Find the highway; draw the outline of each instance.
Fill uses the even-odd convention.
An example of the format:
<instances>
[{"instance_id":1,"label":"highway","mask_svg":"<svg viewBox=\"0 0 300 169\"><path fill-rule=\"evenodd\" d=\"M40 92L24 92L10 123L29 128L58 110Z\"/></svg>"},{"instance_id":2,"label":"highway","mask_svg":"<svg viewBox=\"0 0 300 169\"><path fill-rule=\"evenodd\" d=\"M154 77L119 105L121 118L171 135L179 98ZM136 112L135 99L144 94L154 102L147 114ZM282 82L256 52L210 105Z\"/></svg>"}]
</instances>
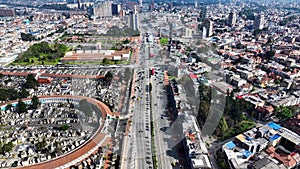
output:
<instances>
[{"instance_id":1,"label":"highway","mask_svg":"<svg viewBox=\"0 0 300 169\"><path fill-rule=\"evenodd\" d=\"M154 128L154 142L157 160L157 169L171 169L173 168L171 164L177 160L177 154L174 148L177 143L173 141L172 136L171 130L169 129L170 123L167 114L167 99L163 84L163 70L160 70L160 65L164 65L166 58L158 55L160 48L158 44L154 43L150 43L145 46L151 51L145 51L150 53L147 53L145 55L153 54L155 57L149 60L149 68L155 68L154 76L151 76L150 81L152 86L151 99L151 112ZM150 37L154 36L156 31L150 26L147 31Z\"/></svg>"},{"instance_id":2,"label":"highway","mask_svg":"<svg viewBox=\"0 0 300 169\"><path fill-rule=\"evenodd\" d=\"M133 80L134 98L130 98L134 100L129 109L132 114L132 119L130 131L129 136L124 140L128 141L123 144L127 147L123 148L122 162L127 164L122 164L122 168L128 168L132 169L139 168L144 169L149 168L153 168L152 152L151 145L150 120L150 105L149 82L149 65L148 61L149 57L149 48L143 44L144 40L143 39L140 50L140 55L138 59L138 65L135 65L134 76ZM144 37L140 37L144 39Z\"/></svg>"},{"instance_id":3,"label":"highway","mask_svg":"<svg viewBox=\"0 0 300 169\"><path fill-rule=\"evenodd\" d=\"M146 24L145 25L141 25L140 30L141 37L140 52L137 65L133 65L134 69L133 82L132 86L133 92L132 104L129 105L129 112L132 116L131 120L132 120L128 136L125 136L122 153L121 168L132 169L139 169L154 168L153 159L153 155L156 155L158 169L172 169L171 163L174 162L177 157L173 147L177 144L172 142L172 134L168 131L169 121L167 117L162 117L166 108L167 102L166 94L164 93L163 78L163 72L157 69L155 76L150 76L150 69L164 64L164 58L160 58L158 55L160 48L158 44L153 43L152 39L155 35L155 30ZM152 118L154 127L154 142L152 143L150 122L152 114ZM154 54L155 59L150 59L150 54ZM150 95L150 82L152 87L151 98ZM156 154L152 148L152 144L154 144ZM144 36L146 32L149 34L149 37ZM150 42L146 39L149 38Z\"/></svg>"}]
</instances>

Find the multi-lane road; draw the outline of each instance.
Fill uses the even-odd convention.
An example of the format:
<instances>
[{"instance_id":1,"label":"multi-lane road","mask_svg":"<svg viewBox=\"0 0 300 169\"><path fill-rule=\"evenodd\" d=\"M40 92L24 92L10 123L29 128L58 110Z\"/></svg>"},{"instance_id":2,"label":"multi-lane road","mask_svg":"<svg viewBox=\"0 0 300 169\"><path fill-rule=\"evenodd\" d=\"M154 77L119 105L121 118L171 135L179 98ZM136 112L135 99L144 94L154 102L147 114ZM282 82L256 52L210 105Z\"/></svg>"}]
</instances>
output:
<instances>
[{"instance_id":1,"label":"multi-lane road","mask_svg":"<svg viewBox=\"0 0 300 169\"><path fill-rule=\"evenodd\" d=\"M140 51L146 53L140 57L141 65L137 68L136 73L136 79L134 79L136 84L135 87L136 100L134 104L134 107L132 124L133 144L133 152L134 168L153 168L152 159L151 141L150 124L150 105L149 82L149 72L147 58L148 60L148 55L145 55L148 51L146 47Z\"/></svg>"},{"instance_id":2,"label":"multi-lane road","mask_svg":"<svg viewBox=\"0 0 300 169\"><path fill-rule=\"evenodd\" d=\"M129 110L131 111L132 115L131 123L130 132L128 136L125 140L122 155L122 163L124 163L121 168L139 168L144 169L149 168L153 168L153 164L151 144L150 117L150 108L149 73L149 62L148 64L149 56L149 48L144 44L143 40L140 49L140 55L138 61L138 65L135 65L134 75L133 82L134 97L132 99L135 101L130 106ZM144 37L141 38L145 39Z\"/></svg>"},{"instance_id":3,"label":"multi-lane road","mask_svg":"<svg viewBox=\"0 0 300 169\"><path fill-rule=\"evenodd\" d=\"M169 123L166 111L167 100L166 95L164 92L163 79L163 71L157 69L157 66L164 64L164 59L160 58L158 55L160 48L158 44L153 43L153 38L155 31L147 25L141 25L140 31L141 35L140 54L138 58L138 64L133 67L135 67L132 86L134 95L132 104L130 104L129 109L130 113L132 114L131 123L129 134L124 140L121 163L121 168L132 169L140 168L138 169L154 168L155 165L160 169L172 169L171 163L177 158L173 148L176 145L171 143L172 137L168 130ZM152 119L154 136L155 137L151 138L151 128L150 123ZM150 70L155 67L155 76L150 76ZM155 155L158 163L156 164L152 163ZM154 59L149 58L152 53L154 55ZM148 36L144 36L147 32Z\"/></svg>"}]
</instances>

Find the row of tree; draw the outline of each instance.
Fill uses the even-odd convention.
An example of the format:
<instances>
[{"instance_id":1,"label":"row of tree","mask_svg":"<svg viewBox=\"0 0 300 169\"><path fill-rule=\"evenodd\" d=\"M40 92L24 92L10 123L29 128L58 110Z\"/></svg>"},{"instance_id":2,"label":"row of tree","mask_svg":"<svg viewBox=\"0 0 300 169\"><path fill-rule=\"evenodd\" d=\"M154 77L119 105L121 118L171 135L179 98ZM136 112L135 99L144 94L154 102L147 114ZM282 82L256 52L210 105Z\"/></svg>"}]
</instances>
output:
<instances>
[{"instance_id":1,"label":"row of tree","mask_svg":"<svg viewBox=\"0 0 300 169\"><path fill-rule=\"evenodd\" d=\"M22 90L18 92L17 90L13 89L0 89L0 100L2 101L6 101L15 100L19 98L25 98L29 96L29 92L25 89L23 88Z\"/></svg>"},{"instance_id":2,"label":"row of tree","mask_svg":"<svg viewBox=\"0 0 300 169\"><path fill-rule=\"evenodd\" d=\"M37 109L38 107L41 103L39 102L39 98L37 96L33 96L31 99L31 103L32 104L28 105L20 99L18 100L18 104L16 106L16 112L19 114L26 113L28 109L28 108L33 109ZM10 110L12 107L11 103L10 105L9 103L6 107L6 110Z\"/></svg>"}]
</instances>

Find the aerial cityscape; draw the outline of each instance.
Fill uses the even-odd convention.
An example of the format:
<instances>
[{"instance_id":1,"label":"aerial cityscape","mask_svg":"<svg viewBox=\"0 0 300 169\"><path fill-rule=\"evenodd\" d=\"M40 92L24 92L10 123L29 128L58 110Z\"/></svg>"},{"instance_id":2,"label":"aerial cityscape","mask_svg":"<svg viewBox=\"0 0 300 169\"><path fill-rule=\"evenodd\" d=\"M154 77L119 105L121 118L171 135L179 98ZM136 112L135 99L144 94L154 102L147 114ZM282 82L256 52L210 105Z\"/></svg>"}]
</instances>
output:
<instances>
[{"instance_id":1,"label":"aerial cityscape","mask_svg":"<svg viewBox=\"0 0 300 169\"><path fill-rule=\"evenodd\" d=\"M190 0L184 1L142 0L0 0L0 168L31 169L300 169L300 0Z\"/></svg>"}]
</instances>

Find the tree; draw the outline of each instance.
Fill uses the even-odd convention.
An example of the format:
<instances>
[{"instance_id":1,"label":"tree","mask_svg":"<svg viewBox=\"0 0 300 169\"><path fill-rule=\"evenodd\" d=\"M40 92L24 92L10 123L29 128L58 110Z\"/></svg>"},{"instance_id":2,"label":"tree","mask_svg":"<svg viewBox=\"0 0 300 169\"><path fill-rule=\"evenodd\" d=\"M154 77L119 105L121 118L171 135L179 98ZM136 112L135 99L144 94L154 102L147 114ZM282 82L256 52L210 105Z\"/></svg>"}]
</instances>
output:
<instances>
[{"instance_id":1,"label":"tree","mask_svg":"<svg viewBox=\"0 0 300 169\"><path fill-rule=\"evenodd\" d=\"M18 113L20 114L26 112L27 110L27 106L20 98L19 100L16 108Z\"/></svg>"},{"instance_id":2,"label":"tree","mask_svg":"<svg viewBox=\"0 0 300 169\"><path fill-rule=\"evenodd\" d=\"M242 44L240 43L239 42L236 46L237 49L242 49L246 47Z\"/></svg>"},{"instance_id":3,"label":"tree","mask_svg":"<svg viewBox=\"0 0 300 169\"><path fill-rule=\"evenodd\" d=\"M44 140L35 144L36 149L39 151L43 150L47 145L47 143L45 139L42 139Z\"/></svg>"},{"instance_id":4,"label":"tree","mask_svg":"<svg viewBox=\"0 0 300 169\"><path fill-rule=\"evenodd\" d=\"M111 83L113 76L113 75L109 70L105 75L105 82L108 87Z\"/></svg>"},{"instance_id":5,"label":"tree","mask_svg":"<svg viewBox=\"0 0 300 169\"><path fill-rule=\"evenodd\" d=\"M41 6L41 8L46 9L52 9L59 10L63 10L66 11L71 9L66 5L68 4L45 4Z\"/></svg>"},{"instance_id":6,"label":"tree","mask_svg":"<svg viewBox=\"0 0 300 169\"><path fill-rule=\"evenodd\" d=\"M41 103L39 102L39 98L35 95L34 95L31 100L31 106L33 109L37 109L38 107Z\"/></svg>"},{"instance_id":7,"label":"tree","mask_svg":"<svg viewBox=\"0 0 300 169\"><path fill-rule=\"evenodd\" d=\"M272 59L275 54L275 51L267 51L265 55L266 59L268 60Z\"/></svg>"},{"instance_id":8,"label":"tree","mask_svg":"<svg viewBox=\"0 0 300 169\"><path fill-rule=\"evenodd\" d=\"M284 121L289 118L293 116L293 114L291 110L287 107L281 106L277 107L276 107L275 111L276 115L276 117L280 119L282 121Z\"/></svg>"},{"instance_id":9,"label":"tree","mask_svg":"<svg viewBox=\"0 0 300 169\"><path fill-rule=\"evenodd\" d=\"M123 44L129 44L131 42L129 41L131 40L127 39L123 41Z\"/></svg>"},{"instance_id":10,"label":"tree","mask_svg":"<svg viewBox=\"0 0 300 169\"><path fill-rule=\"evenodd\" d=\"M5 101L11 100L15 100L19 98L19 94L17 90L13 89L0 89L0 100Z\"/></svg>"},{"instance_id":11,"label":"tree","mask_svg":"<svg viewBox=\"0 0 300 169\"><path fill-rule=\"evenodd\" d=\"M197 53L205 53L209 51L210 49L210 47L206 45L205 46L197 48Z\"/></svg>"},{"instance_id":12,"label":"tree","mask_svg":"<svg viewBox=\"0 0 300 169\"><path fill-rule=\"evenodd\" d=\"M1 140L0 143L0 154L3 154L3 148L2 150L3 144Z\"/></svg>"},{"instance_id":13,"label":"tree","mask_svg":"<svg viewBox=\"0 0 300 169\"><path fill-rule=\"evenodd\" d=\"M253 33L254 36L256 36L262 33L262 30L258 29L256 29Z\"/></svg>"},{"instance_id":14,"label":"tree","mask_svg":"<svg viewBox=\"0 0 300 169\"><path fill-rule=\"evenodd\" d=\"M54 43L56 44L52 45L47 42L43 42L39 43L36 43L29 47L29 49L22 54L18 56L15 62L30 62L34 63L34 59L32 58L36 58L40 60L39 61L43 60L47 61L51 61L54 59L63 57L68 50L68 47L62 44Z\"/></svg>"},{"instance_id":15,"label":"tree","mask_svg":"<svg viewBox=\"0 0 300 169\"><path fill-rule=\"evenodd\" d=\"M274 42L274 38L273 37L269 37L267 43L268 44L273 44Z\"/></svg>"},{"instance_id":16,"label":"tree","mask_svg":"<svg viewBox=\"0 0 300 169\"><path fill-rule=\"evenodd\" d=\"M24 85L25 88L36 88L38 85L38 83L33 74L29 74L26 78L26 83Z\"/></svg>"},{"instance_id":17,"label":"tree","mask_svg":"<svg viewBox=\"0 0 300 169\"><path fill-rule=\"evenodd\" d=\"M276 79L275 82L275 84L280 84L282 82L278 79Z\"/></svg>"},{"instance_id":18,"label":"tree","mask_svg":"<svg viewBox=\"0 0 300 169\"><path fill-rule=\"evenodd\" d=\"M197 120L201 126L203 125L207 117L208 113L210 109L211 95L211 89L210 87L203 84L201 84L198 89L200 97L199 110L197 117Z\"/></svg>"},{"instance_id":19,"label":"tree","mask_svg":"<svg viewBox=\"0 0 300 169\"><path fill-rule=\"evenodd\" d=\"M59 127L61 128L58 128L62 131L67 131L68 130L70 126L66 124L63 125Z\"/></svg>"},{"instance_id":20,"label":"tree","mask_svg":"<svg viewBox=\"0 0 300 169\"><path fill-rule=\"evenodd\" d=\"M8 142L8 143L3 145L2 150L3 153L8 152L10 152L12 150L13 146L14 146L12 142Z\"/></svg>"},{"instance_id":21,"label":"tree","mask_svg":"<svg viewBox=\"0 0 300 169\"><path fill-rule=\"evenodd\" d=\"M86 116L91 116L93 111L93 110L90 103L85 99L81 100L80 99L79 106L79 110L83 111Z\"/></svg>"},{"instance_id":22,"label":"tree","mask_svg":"<svg viewBox=\"0 0 300 169\"><path fill-rule=\"evenodd\" d=\"M109 64L110 62L111 61L107 58L104 58L102 62L104 63L102 64Z\"/></svg>"},{"instance_id":23,"label":"tree","mask_svg":"<svg viewBox=\"0 0 300 169\"><path fill-rule=\"evenodd\" d=\"M19 98L27 98L29 96L29 92L24 88L23 87L19 93Z\"/></svg>"},{"instance_id":24,"label":"tree","mask_svg":"<svg viewBox=\"0 0 300 169\"><path fill-rule=\"evenodd\" d=\"M228 130L228 125L224 116L223 116L220 121L218 127L219 129L220 127L221 132L224 133Z\"/></svg>"},{"instance_id":25,"label":"tree","mask_svg":"<svg viewBox=\"0 0 300 169\"><path fill-rule=\"evenodd\" d=\"M6 106L6 110L11 110L12 106L11 104L7 104Z\"/></svg>"},{"instance_id":26,"label":"tree","mask_svg":"<svg viewBox=\"0 0 300 169\"><path fill-rule=\"evenodd\" d=\"M160 44L163 45L167 45L168 43L168 38L164 37L160 39Z\"/></svg>"},{"instance_id":27,"label":"tree","mask_svg":"<svg viewBox=\"0 0 300 169\"><path fill-rule=\"evenodd\" d=\"M35 40L35 37L33 35L24 33L21 33L21 39L24 41L31 41Z\"/></svg>"}]
</instances>

